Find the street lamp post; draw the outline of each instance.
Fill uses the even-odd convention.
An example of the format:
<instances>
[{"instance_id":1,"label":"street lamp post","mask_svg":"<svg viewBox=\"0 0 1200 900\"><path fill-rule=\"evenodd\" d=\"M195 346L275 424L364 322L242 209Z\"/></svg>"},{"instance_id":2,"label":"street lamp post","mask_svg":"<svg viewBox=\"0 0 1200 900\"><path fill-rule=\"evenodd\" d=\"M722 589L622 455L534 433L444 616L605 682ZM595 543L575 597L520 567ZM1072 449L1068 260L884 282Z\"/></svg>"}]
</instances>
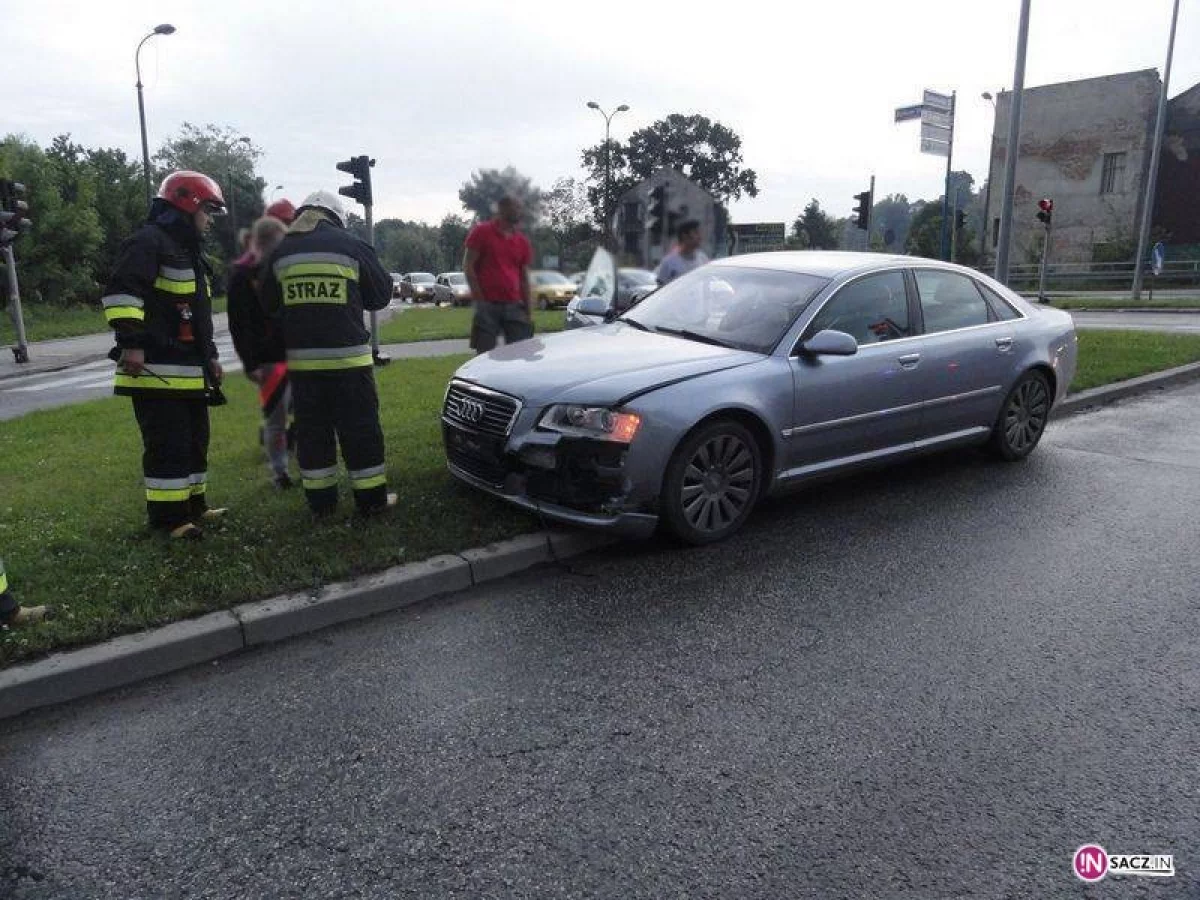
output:
<instances>
[{"instance_id":1,"label":"street lamp post","mask_svg":"<svg viewBox=\"0 0 1200 900\"><path fill-rule=\"evenodd\" d=\"M274 197L276 192L283 189L285 187L281 184L275 186L270 194L268 203L274 202Z\"/></svg>"},{"instance_id":2,"label":"street lamp post","mask_svg":"<svg viewBox=\"0 0 1200 900\"><path fill-rule=\"evenodd\" d=\"M618 113L630 110L629 106L624 104L620 105L611 113L607 113L594 101L588 101L587 107L598 111L605 119L606 124L605 137L605 168L604 191L604 230L606 242L610 237L612 224L611 205L611 140L610 135L612 118Z\"/></svg>"},{"instance_id":3,"label":"street lamp post","mask_svg":"<svg viewBox=\"0 0 1200 900\"><path fill-rule=\"evenodd\" d=\"M984 92L981 98L992 104L994 113L992 134L989 144L989 162L985 198L984 217L981 240L981 267L986 267L988 251L987 240L991 221L990 210L990 196L992 185L994 160L995 140L996 104L993 94L989 92Z\"/></svg>"},{"instance_id":4,"label":"street lamp post","mask_svg":"<svg viewBox=\"0 0 1200 900\"><path fill-rule=\"evenodd\" d=\"M1015 196L1017 159L1019 153L1020 129L1022 111L1031 0L1021 0L1013 86L1010 96L1008 131L1006 147L1005 171L994 278L1002 284L1008 284L1014 196Z\"/></svg>"},{"instance_id":5,"label":"street lamp post","mask_svg":"<svg viewBox=\"0 0 1200 900\"><path fill-rule=\"evenodd\" d=\"M143 94L143 85L140 73L140 51L147 40L157 35L172 35L176 30L172 24L160 24L150 33L145 36L138 45L135 55L135 66L137 77L136 83L142 148L144 181L147 204L148 208L152 199L152 191L148 151L148 144Z\"/></svg>"}]
</instances>

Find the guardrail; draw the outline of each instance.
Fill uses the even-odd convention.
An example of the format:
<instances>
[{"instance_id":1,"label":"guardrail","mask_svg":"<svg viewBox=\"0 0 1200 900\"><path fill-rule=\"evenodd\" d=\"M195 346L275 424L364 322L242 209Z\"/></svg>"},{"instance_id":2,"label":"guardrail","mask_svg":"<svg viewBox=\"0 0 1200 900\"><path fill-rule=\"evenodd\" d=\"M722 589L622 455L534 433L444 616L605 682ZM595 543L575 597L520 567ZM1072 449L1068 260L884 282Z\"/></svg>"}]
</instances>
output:
<instances>
[{"instance_id":1,"label":"guardrail","mask_svg":"<svg viewBox=\"0 0 1200 900\"><path fill-rule=\"evenodd\" d=\"M1132 261L1109 263L1050 263L1047 267L1047 290L1058 291L1075 289L1082 290L1118 290L1131 288L1135 266ZM1178 260L1165 263L1161 274L1155 276L1147 266L1144 275L1144 285L1165 288L1200 286L1200 260ZM1010 265L1008 285L1017 290L1037 289L1040 267L1035 264ZM990 274L990 267L980 269L986 274Z\"/></svg>"}]
</instances>

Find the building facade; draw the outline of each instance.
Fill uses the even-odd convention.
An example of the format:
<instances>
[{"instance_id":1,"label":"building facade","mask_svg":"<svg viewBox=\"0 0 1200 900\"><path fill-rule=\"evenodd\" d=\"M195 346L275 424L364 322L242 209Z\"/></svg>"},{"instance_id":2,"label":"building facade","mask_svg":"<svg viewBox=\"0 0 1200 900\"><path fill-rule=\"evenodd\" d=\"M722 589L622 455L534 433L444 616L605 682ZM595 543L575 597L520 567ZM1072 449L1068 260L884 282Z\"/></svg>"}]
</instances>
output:
<instances>
[{"instance_id":1,"label":"building facade","mask_svg":"<svg viewBox=\"0 0 1200 900\"><path fill-rule=\"evenodd\" d=\"M655 267L670 250L674 241L674 233L667 234L666 240L652 241L646 227L647 214L650 192L658 186L665 186L667 212L674 224L695 218L700 224L702 239L701 249L711 258L726 254L726 229L728 218L726 211L711 194L674 169L663 167L622 195L616 206L615 227L622 263Z\"/></svg>"},{"instance_id":2,"label":"building facade","mask_svg":"<svg viewBox=\"0 0 1200 900\"><path fill-rule=\"evenodd\" d=\"M1156 69L1138 71L1026 89L1024 94L1016 175L1011 262L1017 265L1039 261L1045 232L1037 217L1039 199L1050 198L1054 201L1051 255L1055 263L1131 262L1135 254L1152 152L1154 129L1162 83ZM1200 90L1199 84L1168 102L1152 223L1152 237L1167 244L1172 257L1200 255ZM1003 91L997 98L989 170L993 179L988 216L989 250L997 244L1011 95Z\"/></svg>"},{"instance_id":3,"label":"building facade","mask_svg":"<svg viewBox=\"0 0 1200 900\"><path fill-rule=\"evenodd\" d=\"M1133 256L1126 248L1136 238L1151 154L1153 125L1161 84L1157 71L1153 69L1031 88L1024 91L1014 199L1011 262L1018 265L1040 260L1044 229L1036 217L1040 198L1053 199L1052 255L1056 262L1089 262ZM1012 93L1002 91L996 101L990 168L998 188L992 191L988 213L990 244L996 246Z\"/></svg>"}]
</instances>

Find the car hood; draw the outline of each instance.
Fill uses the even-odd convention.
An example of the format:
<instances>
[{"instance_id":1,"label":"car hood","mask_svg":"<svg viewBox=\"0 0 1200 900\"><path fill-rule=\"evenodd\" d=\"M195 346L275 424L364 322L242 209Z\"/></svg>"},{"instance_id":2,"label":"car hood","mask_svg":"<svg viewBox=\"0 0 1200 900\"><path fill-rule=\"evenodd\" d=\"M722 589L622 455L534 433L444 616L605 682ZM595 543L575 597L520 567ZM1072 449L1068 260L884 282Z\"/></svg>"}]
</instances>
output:
<instances>
[{"instance_id":1,"label":"car hood","mask_svg":"<svg viewBox=\"0 0 1200 900\"><path fill-rule=\"evenodd\" d=\"M667 384L762 360L761 354L713 346L680 338L644 332L619 323L615 323L532 338L472 359L458 370L456 377L518 397L530 404L542 405L553 402L610 404Z\"/></svg>"}]
</instances>

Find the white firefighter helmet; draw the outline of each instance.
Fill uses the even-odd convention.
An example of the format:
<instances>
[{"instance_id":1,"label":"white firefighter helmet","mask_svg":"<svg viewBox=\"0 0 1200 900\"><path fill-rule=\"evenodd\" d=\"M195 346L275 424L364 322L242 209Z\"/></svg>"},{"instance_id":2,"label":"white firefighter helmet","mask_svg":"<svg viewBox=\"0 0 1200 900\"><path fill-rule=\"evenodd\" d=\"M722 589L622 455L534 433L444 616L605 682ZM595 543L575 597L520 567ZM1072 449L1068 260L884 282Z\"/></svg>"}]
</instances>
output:
<instances>
[{"instance_id":1,"label":"white firefighter helmet","mask_svg":"<svg viewBox=\"0 0 1200 900\"><path fill-rule=\"evenodd\" d=\"M321 190L311 193L303 201L297 212L297 216L307 208L317 208L327 212L333 216L341 227L345 227L347 222L346 212L343 205L338 196L330 192Z\"/></svg>"}]
</instances>

